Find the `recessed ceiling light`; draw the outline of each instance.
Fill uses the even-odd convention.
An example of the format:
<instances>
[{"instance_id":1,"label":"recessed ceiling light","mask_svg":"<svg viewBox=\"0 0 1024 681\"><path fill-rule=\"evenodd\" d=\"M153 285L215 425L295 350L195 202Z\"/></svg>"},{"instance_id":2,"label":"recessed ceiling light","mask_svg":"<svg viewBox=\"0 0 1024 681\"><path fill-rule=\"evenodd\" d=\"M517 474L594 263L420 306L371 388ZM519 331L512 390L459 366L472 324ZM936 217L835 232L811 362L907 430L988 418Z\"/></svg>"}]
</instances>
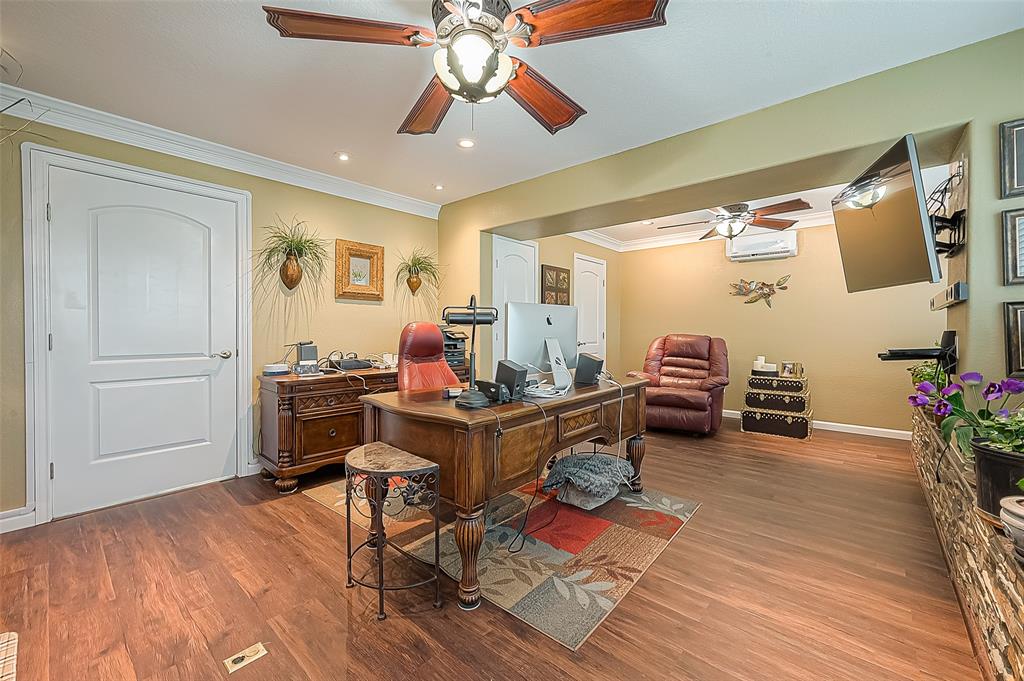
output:
<instances>
[{"instance_id":1,"label":"recessed ceiling light","mask_svg":"<svg viewBox=\"0 0 1024 681\"><path fill-rule=\"evenodd\" d=\"M434 188L436 191L440 191L444 189L444 186L440 184L436 184L435 183Z\"/></svg>"},{"instance_id":2,"label":"recessed ceiling light","mask_svg":"<svg viewBox=\"0 0 1024 681\"><path fill-rule=\"evenodd\" d=\"M462 138L457 141L458 147L465 149L469 149L475 147L476 143L473 139L467 138Z\"/></svg>"},{"instance_id":3,"label":"recessed ceiling light","mask_svg":"<svg viewBox=\"0 0 1024 681\"><path fill-rule=\"evenodd\" d=\"M641 222L644 225L653 225L655 221L651 220L645 220Z\"/></svg>"},{"instance_id":4,"label":"recessed ceiling light","mask_svg":"<svg viewBox=\"0 0 1024 681\"><path fill-rule=\"evenodd\" d=\"M343 151L339 151L341 152L337 152L336 156L339 161L346 161L350 160L350 157L348 153Z\"/></svg>"}]
</instances>

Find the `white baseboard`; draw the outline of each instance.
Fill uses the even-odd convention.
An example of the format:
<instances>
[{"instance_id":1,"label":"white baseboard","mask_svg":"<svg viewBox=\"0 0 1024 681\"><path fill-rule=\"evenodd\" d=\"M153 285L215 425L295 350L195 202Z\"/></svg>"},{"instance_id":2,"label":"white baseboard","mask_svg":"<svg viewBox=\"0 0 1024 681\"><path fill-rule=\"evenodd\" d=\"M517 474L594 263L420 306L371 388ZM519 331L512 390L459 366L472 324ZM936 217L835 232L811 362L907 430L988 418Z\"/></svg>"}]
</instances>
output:
<instances>
[{"instance_id":1,"label":"white baseboard","mask_svg":"<svg viewBox=\"0 0 1024 681\"><path fill-rule=\"evenodd\" d=\"M36 523L36 516L34 508L26 507L23 507L0 512L0 534L34 526Z\"/></svg>"},{"instance_id":2,"label":"white baseboard","mask_svg":"<svg viewBox=\"0 0 1024 681\"><path fill-rule=\"evenodd\" d=\"M812 426L816 429L833 431L899 440L910 440L911 436L910 431L877 427L814 420ZM740 411L725 409L722 416L735 419L740 419Z\"/></svg>"}]
</instances>

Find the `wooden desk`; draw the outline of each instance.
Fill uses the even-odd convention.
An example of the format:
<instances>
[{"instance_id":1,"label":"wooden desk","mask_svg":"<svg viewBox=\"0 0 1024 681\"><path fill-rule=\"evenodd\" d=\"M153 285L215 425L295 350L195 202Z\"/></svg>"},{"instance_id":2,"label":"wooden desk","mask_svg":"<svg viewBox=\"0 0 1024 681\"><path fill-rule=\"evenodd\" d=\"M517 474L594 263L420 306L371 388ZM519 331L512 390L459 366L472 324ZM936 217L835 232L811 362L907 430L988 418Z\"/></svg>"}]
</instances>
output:
<instances>
[{"instance_id":1,"label":"wooden desk","mask_svg":"<svg viewBox=\"0 0 1024 681\"><path fill-rule=\"evenodd\" d=\"M260 376L261 446L259 458L263 468L263 478L274 479L278 490L283 493L295 492L299 483L296 476L313 471L327 464L342 463L347 452L368 441L363 434L362 406L357 399L365 393L394 392L397 388L397 371L393 369L366 369L350 371L345 375L328 373L318 376L302 377L290 374L283 376ZM468 381L468 367L460 366L453 369L460 380Z\"/></svg>"},{"instance_id":2,"label":"wooden desk","mask_svg":"<svg viewBox=\"0 0 1024 681\"><path fill-rule=\"evenodd\" d=\"M479 605L480 593L476 564L485 529L483 513L487 501L537 479L548 458L568 447L592 440L614 445L619 439L620 392L617 386L602 381L599 385L572 389L565 397L535 400L543 407L544 413L535 404L520 402L491 406L501 419L502 437L497 445L495 416L486 410L465 410L455 407L453 400L443 400L439 391L417 391L361 396L365 408L363 430L367 441L381 441L440 464L442 497L456 506L455 540L460 552L463 567L459 590L460 607L471 610ZM635 471L640 471L644 450L646 378L626 378L622 383L622 438L626 439L626 451ZM639 476L630 487L636 492L643 489Z\"/></svg>"}]
</instances>

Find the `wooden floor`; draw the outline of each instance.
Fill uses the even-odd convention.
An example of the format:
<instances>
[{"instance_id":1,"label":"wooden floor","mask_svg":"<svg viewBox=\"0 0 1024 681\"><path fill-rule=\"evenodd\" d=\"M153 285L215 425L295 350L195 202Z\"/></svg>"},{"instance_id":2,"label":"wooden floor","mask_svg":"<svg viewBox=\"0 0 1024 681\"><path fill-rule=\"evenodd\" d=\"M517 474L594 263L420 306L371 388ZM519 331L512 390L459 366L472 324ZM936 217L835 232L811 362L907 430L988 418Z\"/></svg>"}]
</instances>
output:
<instances>
[{"instance_id":1,"label":"wooden floor","mask_svg":"<svg viewBox=\"0 0 1024 681\"><path fill-rule=\"evenodd\" d=\"M445 608L434 612L427 593L408 592L389 597L389 620L376 622L374 594L361 589L345 590L341 518L302 494L282 497L257 477L210 485L3 535L0 557L0 629L21 633L18 681L117 679L201 680L226 678L221 660L261 640L270 654L231 676L232 681L252 679L549 679L836 680L979 679L979 674L905 443L819 431L809 443L743 434L728 420L726 431L711 439L649 433L644 475L647 485L703 503L689 524L578 652L572 653L489 603L468 614L455 607L455 583L445 580Z\"/></svg>"}]
</instances>

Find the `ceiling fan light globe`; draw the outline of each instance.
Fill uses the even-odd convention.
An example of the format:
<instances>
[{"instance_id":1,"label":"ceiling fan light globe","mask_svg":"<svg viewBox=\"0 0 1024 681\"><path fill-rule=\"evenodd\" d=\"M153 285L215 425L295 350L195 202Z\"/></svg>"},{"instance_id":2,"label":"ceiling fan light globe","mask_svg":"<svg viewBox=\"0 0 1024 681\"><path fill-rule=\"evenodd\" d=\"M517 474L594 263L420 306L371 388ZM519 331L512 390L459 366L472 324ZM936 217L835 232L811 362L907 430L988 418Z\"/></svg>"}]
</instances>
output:
<instances>
[{"instance_id":1,"label":"ceiling fan light globe","mask_svg":"<svg viewBox=\"0 0 1024 681\"><path fill-rule=\"evenodd\" d=\"M496 52L493 41L488 35L479 30L469 29L460 32L452 41L449 47L448 61L457 76L461 72L463 83L480 83L485 81L485 76L491 77L496 69L496 64L492 66Z\"/></svg>"},{"instance_id":2,"label":"ceiling fan light globe","mask_svg":"<svg viewBox=\"0 0 1024 681\"><path fill-rule=\"evenodd\" d=\"M460 88L460 84L458 79L449 67L448 58L448 53L446 48L442 48L435 51L433 58L433 63L435 71L443 86L450 92L457 92Z\"/></svg>"},{"instance_id":3,"label":"ceiling fan light globe","mask_svg":"<svg viewBox=\"0 0 1024 681\"><path fill-rule=\"evenodd\" d=\"M500 52L497 57L498 63L496 72L490 79L486 81L484 88L487 93L495 95L501 92L507 85L514 71L514 65L510 57Z\"/></svg>"},{"instance_id":4,"label":"ceiling fan light globe","mask_svg":"<svg viewBox=\"0 0 1024 681\"><path fill-rule=\"evenodd\" d=\"M728 219L719 221L715 226L715 229L719 235L725 238L730 239L740 235L748 226L746 222L738 219Z\"/></svg>"}]
</instances>

